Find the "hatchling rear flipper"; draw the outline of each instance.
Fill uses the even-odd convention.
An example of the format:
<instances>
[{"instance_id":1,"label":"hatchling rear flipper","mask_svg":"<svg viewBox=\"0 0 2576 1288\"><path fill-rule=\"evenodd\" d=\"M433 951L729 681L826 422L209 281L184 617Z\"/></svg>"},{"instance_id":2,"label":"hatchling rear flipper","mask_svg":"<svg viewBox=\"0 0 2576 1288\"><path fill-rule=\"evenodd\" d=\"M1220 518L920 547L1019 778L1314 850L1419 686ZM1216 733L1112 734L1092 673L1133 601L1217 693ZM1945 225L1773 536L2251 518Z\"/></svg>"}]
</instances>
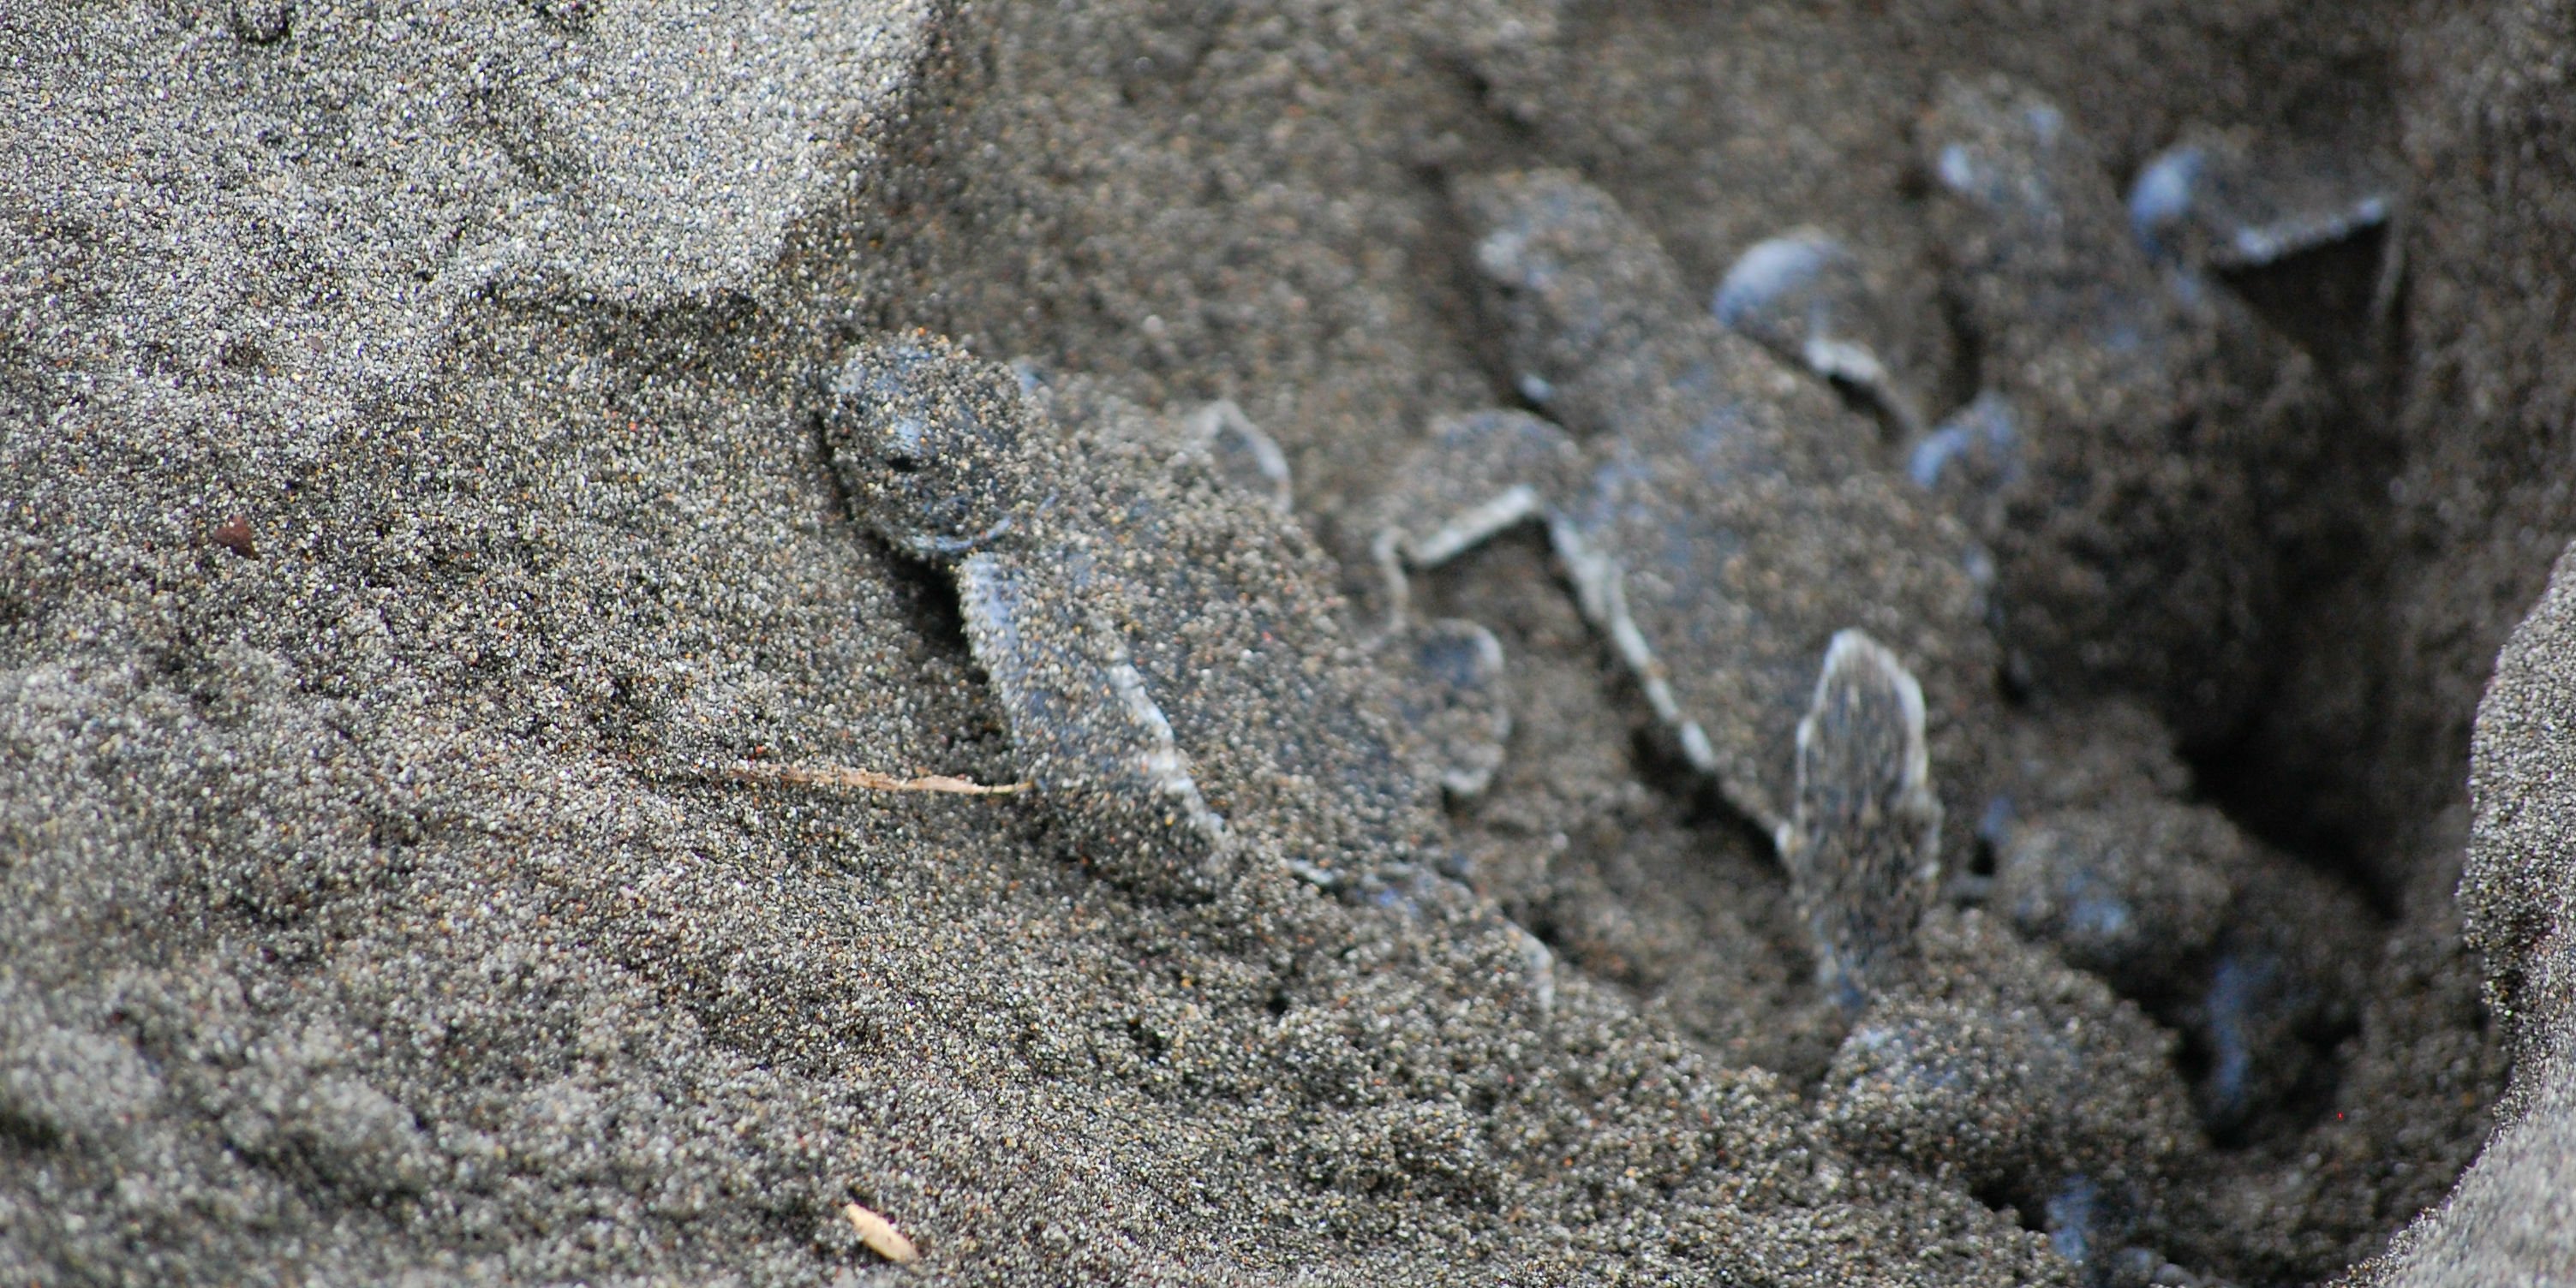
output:
<instances>
[{"instance_id":1,"label":"hatchling rear flipper","mask_svg":"<svg viewBox=\"0 0 2576 1288\"><path fill-rule=\"evenodd\" d=\"M1231 866L1233 842L1224 822L1206 803L1167 722L1112 622L1072 601L1079 589L1022 577L997 556L978 554L963 560L957 570L960 609L975 656L988 674L1029 777L1052 804L1088 860L1114 880L1178 897L1207 897L1220 888Z\"/></svg>"},{"instance_id":2,"label":"hatchling rear flipper","mask_svg":"<svg viewBox=\"0 0 2576 1288\"><path fill-rule=\"evenodd\" d=\"M1940 806L1930 787L1923 698L1919 684L1892 652L1859 630L1844 630L1832 638L1809 711L1797 729L1794 809L1777 842L1797 901L1814 937L1822 983L1848 1008L1855 1009L1889 982L1936 887Z\"/></svg>"}]
</instances>

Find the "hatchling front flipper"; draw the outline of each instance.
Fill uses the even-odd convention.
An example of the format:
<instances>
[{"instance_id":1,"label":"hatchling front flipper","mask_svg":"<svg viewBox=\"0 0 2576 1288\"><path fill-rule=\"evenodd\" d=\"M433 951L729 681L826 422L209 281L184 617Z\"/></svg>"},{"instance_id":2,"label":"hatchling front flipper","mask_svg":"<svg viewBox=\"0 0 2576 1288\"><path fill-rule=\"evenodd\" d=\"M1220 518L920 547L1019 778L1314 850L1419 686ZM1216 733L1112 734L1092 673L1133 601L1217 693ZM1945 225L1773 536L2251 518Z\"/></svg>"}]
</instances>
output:
<instances>
[{"instance_id":1,"label":"hatchling front flipper","mask_svg":"<svg viewBox=\"0 0 2576 1288\"><path fill-rule=\"evenodd\" d=\"M1400 614L1406 606L1406 571L1437 568L1520 523L1544 520L1555 535L1563 505L1580 491L1589 467L1578 444L1559 426L1523 412L1494 409L1436 417L1425 440L1400 463L1390 484L1381 491L1374 505L1374 552L1388 585L1392 611Z\"/></svg>"},{"instance_id":2,"label":"hatchling front flipper","mask_svg":"<svg viewBox=\"0 0 2576 1288\"><path fill-rule=\"evenodd\" d=\"M1220 888L1231 867L1233 841L1222 819L1208 806L1164 716L1114 624L1081 603L1080 586L1022 576L994 554L977 554L962 561L956 570L959 605L972 649L986 671L1032 782L1054 805L1088 859L1113 879L1179 896L1206 897Z\"/></svg>"},{"instance_id":3,"label":"hatchling front flipper","mask_svg":"<svg viewBox=\"0 0 2576 1288\"><path fill-rule=\"evenodd\" d=\"M1817 950L1821 982L1848 1009L1855 1010L1886 983L1907 950L1936 885L1940 804L1930 788L1923 698L1919 684L1892 652L1859 630L1843 630L1831 640L1810 709L1797 728L1793 816L1782 826L1778 846Z\"/></svg>"},{"instance_id":4,"label":"hatchling front flipper","mask_svg":"<svg viewBox=\"0 0 2576 1288\"><path fill-rule=\"evenodd\" d=\"M2197 131L2143 165L2127 196L2131 231L2143 250L2158 261L2229 271L2257 268L2387 226L2394 217L2400 196L2393 158L2321 146L2285 145L2240 131Z\"/></svg>"},{"instance_id":5,"label":"hatchling front flipper","mask_svg":"<svg viewBox=\"0 0 2576 1288\"><path fill-rule=\"evenodd\" d=\"M1372 512L1373 555L1384 583L1385 620L1377 649L1379 664L1395 678L1400 712L1453 797L1481 794L1500 765L1511 726L1508 693L1500 645L1485 626L1459 619L1417 620L1411 612L1410 572L1437 568L1522 522L1544 522L1578 585L1604 562L1566 544L1569 534L1558 506L1579 487L1585 465L1581 450L1560 427L1522 412L1489 410L1435 419L1427 439L1405 458Z\"/></svg>"},{"instance_id":6,"label":"hatchling front flipper","mask_svg":"<svg viewBox=\"0 0 2576 1288\"><path fill-rule=\"evenodd\" d=\"M1869 280L1858 258L1838 240L1818 229L1802 228L1755 243L1736 258L1712 296L1711 315L1722 325L1761 344L1779 356L1864 395L1894 427L1900 440L1910 443L1926 432L1923 400L1883 355L1897 351L1891 335L1896 321L1885 311L1883 294Z\"/></svg>"}]
</instances>

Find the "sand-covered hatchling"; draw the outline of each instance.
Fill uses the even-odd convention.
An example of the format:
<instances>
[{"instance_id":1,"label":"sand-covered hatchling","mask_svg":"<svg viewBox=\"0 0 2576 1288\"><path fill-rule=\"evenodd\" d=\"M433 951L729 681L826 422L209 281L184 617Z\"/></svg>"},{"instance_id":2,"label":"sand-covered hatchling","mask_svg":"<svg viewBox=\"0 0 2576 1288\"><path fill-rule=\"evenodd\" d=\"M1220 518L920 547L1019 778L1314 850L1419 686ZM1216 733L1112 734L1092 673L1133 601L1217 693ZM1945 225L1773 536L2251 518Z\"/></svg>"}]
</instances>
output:
<instances>
[{"instance_id":1,"label":"sand-covered hatchling","mask_svg":"<svg viewBox=\"0 0 2576 1288\"><path fill-rule=\"evenodd\" d=\"M1530 171L1462 180L1456 198L1475 239L1474 265L1514 383L1542 415L1499 409L1442 419L1378 501L1378 550L1396 584L1522 522L1543 522L1583 611L1630 671L1689 764L1710 776L1731 804L1769 829L1786 822L1792 744L1819 656L1837 631L1858 626L1889 644L1923 677L1934 744L1959 770L1955 808L1969 812L1996 666L1965 533L1877 461L1877 427L1757 345L1724 329L1689 295L1661 246L1602 190L1565 171Z\"/></svg>"},{"instance_id":2,"label":"sand-covered hatchling","mask_svg":"<svg viewBox=\"0 0 2576 1288\"><path fill-rule=\"evenodd\" d=\"M2286 553L2315 542L2302 494L2332 439L2332 406L2310 359L2259 319L2222 278L2377 228L2393 219L2400 199L2383 160L2271 147L2245 132L2198 129L2142 166L2125 195L2080 126L2047 97L2002 77L1945 80L1918 129L1951 287L1982 356L1979 396L1914 445L1911 473L1955 509L1994 556L1996 613L2003 649L2042 696L2073 683L2123 689L2151 705L2158 718L2128 737L2138 755L2168 757L2172 741L2223 738L2266 677L2267 649L2258 624L2278 616ZM2371 917L2358 898L2167 787L2008 803L1990 815L1998 865L1991 907L2023 933L2147 1004L2189 1038L2205 1120L2222 1132L2292 1095L2349 1026ZM2282 919L2286 903L2341 909L2336 917Z\"/></svg>"},{"instance_id":3,"label":"sand-covered hatchling","mask_svg":"<svg viewBox=\"0 0 2576 1288\"><path fill-rule=\"evenodd\" d=\"M2285 552L2313 543L2314 482L2340 438L2331 391L2311 358L2277 334L2209 274L2263 263L2388 220L2395 196L2370 167L2297 154L2257 161L2239 136L2197 136L2148 164L2125 199L2106 160L2055 102L2006 78L1945 79L1917 128L1947 284L1981 357L1977 378L1987 396L1919 444L1915 472L1952 503L1994 555L2004 644L2028 684L2048 692L2104 685L2145 696L2186 739L2204 742L2227 734L2263 684L2272 650L2261 633L2281 613Z\"/></svg>"},{"instance_id":4,"label":"sand-covered hatchling","mask_svg":"<svg viewBox=\"0 0 2576 1288\"><path fill-rule=\"evenodd\" d=\"M1346 625L1327 559L1289 512L1279 451L1229 404L1170 418L1128 404L1074 379L1052 379L971 356L926 334L851 347L818 381L819 422L834 467L862 523L905 554L946 568L975 658L987 673L1026 773L1085 856L1107 873L1151 890L1206 895L1247 863L1279 863L1323 887L1370 884L1437 855L1443 833L1439 777L1473 771L1476 719L1493 704L1474 687L1491 677L1490 641L1478 651L1474 628L1423 627L1386 653L1433 664L1407 672L1410 700L1444 744L1471 763L1446 766L1404 724L1388 669L1374 662Z\"/></svg>"}]
</instances>

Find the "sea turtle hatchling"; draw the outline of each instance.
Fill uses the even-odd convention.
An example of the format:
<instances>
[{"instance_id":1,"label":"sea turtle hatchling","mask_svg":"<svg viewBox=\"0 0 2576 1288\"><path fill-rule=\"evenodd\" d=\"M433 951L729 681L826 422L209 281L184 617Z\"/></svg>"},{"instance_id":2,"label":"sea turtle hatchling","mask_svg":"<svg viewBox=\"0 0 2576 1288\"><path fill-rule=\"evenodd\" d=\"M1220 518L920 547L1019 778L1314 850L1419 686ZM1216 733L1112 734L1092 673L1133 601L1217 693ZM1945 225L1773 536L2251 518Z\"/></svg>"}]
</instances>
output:
<instances>
[{"instance_id":1,"label":"sea turtle hatchling","mask_svg":"<svg viewBox=\"0 0 2576 1288\"><path fill-rule=\"evenodd\" d=\"M2008 660L2025 683L2063 690L2099 679L2149 696L2188 737L2222 735L2258 685L2264 650L2254 632L2277 596L2274 548L2297 538L2299 484L2330 440L2312 362L2257 321L2216 279L2386 226L2399 201L2384 160L2199 128L2142 167L2124 199L2085 134L2048 98L2002 77L1945 79L1919 127L1947 284L1982 357L1979 396L1942 423L1928 425L1921 393L1884 359L1901 327L1855 254L1823 229L1798 228L1747 247L1717 286L1710 311L1724 325L1857 394L1898 431L1912 476L1955 508L1993 558ZM2386 254L2372 309L2384 315L2399 257Z\"/></svg>"},{"instance_id":2,"label":"sea turtle hatchling","mask_svg":"<svg viewBox=\"0 0 2576 1288\"><path fill-rule=\"evenodd\" d=\"M1546 417L1500 409L1442 419L1377 501L1377 552L1400 605L1407 572L1435 567L1516 523L1542 521L1586 616L1605 637L1691 765L1710 776L1733 806L1768 829L1785 823L1791 746L1817 656L1837 630L1857 626L1890 643L1926 678L1933 743L1959 772L1954 807L1970 814L1996 667L1964 532L1875 462L1877 430L1819 386L1698 310L1659 244L1605 193L1565 171L1535 171L1462 180L1457 199L1477 239L1474 258L1516 385Z\"/></svg>"},{"instance_id":3,"label":"sea turtle hatchling","mask_svg":"<svg viewBox=\"0 0 2576 1288\"><path fill-rule=\"evenodd\" d=\"M2056 691L2106 685L2147 697L2186 740L2225 738L2259 690L2272 657L2262 632L2282 611L2282 549L2305 539L2315 481L2335 442L2329 394L2314 362L2181 258L2195 249L2211 268L2250 262L2385 218L2387 198L2362 195L2345 204L2285 183L2272 206L2248 182L2221 182L2243 169L2242 155L2189 146L2155 163L2128 200L2079 126L2046 97L2002 77L1945 80L1919 127L1933 198L1928 206L1953 292L1982 357L1979 381L1988 394L1957 424L1926 437L1915 461L1993 552L2006 642L2036 688ZM2318 202L2313 217L2275 207Z\"/></svg>"},{"instance_id":4,"label":"sea turtle hatchling","mask_svg":"<svg viewBox=\"0 0 2576 1288\"><path fill-rule=\"evenodd\" d=\"M950 571L970 647L988 676L1027 776L1089 858L1112 876L1167 894L1208 895L1251 860L1274 861L1322 886L1371 885L1441 851L1440 769L1400 721L1390 680L1347 629L1326 558L1287 510L1285 470L1276 448L1226 403L1176 424L1072 380L1051 382L919 336L855 345L818 382L819 423L829 456L860 521L902 552ZM1410 704L1452 743L1470 743L1497 657L1479 629L1455 623L1416 629L1393 660L1433 659L1407 686Z\"/></svg>"}]
</instances>

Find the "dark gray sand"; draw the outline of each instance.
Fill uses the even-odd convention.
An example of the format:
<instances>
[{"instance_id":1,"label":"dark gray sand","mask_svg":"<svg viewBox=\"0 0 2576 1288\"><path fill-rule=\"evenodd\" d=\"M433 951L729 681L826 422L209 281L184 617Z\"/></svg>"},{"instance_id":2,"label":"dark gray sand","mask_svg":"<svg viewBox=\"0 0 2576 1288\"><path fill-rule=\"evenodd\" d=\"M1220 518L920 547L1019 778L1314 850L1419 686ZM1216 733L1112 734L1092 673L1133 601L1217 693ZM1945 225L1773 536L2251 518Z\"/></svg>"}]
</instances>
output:
<instances>
[{"instance_id":1,"label":"dark gray sand","mask_svg":"<svg viewBox=\"0 0 2576 1288\"><path fill-rule=\"evenodd\" d=\"M2568 3L1768 6L1094 4L138 1L0 12L0 722L0 1282L2037 1282L2071 1275L2013 1197L1843 1152L1816 1101L1836 1041L1777 862L1674 761L1532 534L1472 553L1423 594L1495 627L1512 659L1518 733L1494 789L1448 821L1481 893L1556 951L1554 1005L1538 1009L1477 915L1392 917L1271 872L1198 904L1142 894L1077 862L1041 801L815 790L725 777L753 757L1008 781L1015 758L940 576L859 531L796 401L800 375L854 335L914 326L1095 378L1144 407L1232 397L1288 451L1300 515L1363 581L1346 523L1434 415L1508 397L1471 298L1449 177L1540 164L1577 168L1620 198L1704 290L1751 240L1806 222L1840 233L1915 319L1899 362L1955 403L1969 353L1942 298L1912 131L1941 73L2004 70L2057 99L2120 176L2191 126L2263 124L2311 145L2396 152L2411 187L2393 326L2368 324L2369 246L2238 283L2315 360L2343 410L2312 504L2277 534L2286 590L2259 625L2274 667L2242 716L2174 761L2115 711L2017 734L2060 785L2137 776L2219 808L2366 902L2383 949L2314 1091L2200 1153L2198 1232L2168 1250L2208 1281L2576 1281L2575 567L2541 593L2576 524L2576 353L2562 305L2576 251L2575 28ZM921 1260L891 1268L843 1215L853 1201L893 1221Z\"/></svg>"}]
</instances>

